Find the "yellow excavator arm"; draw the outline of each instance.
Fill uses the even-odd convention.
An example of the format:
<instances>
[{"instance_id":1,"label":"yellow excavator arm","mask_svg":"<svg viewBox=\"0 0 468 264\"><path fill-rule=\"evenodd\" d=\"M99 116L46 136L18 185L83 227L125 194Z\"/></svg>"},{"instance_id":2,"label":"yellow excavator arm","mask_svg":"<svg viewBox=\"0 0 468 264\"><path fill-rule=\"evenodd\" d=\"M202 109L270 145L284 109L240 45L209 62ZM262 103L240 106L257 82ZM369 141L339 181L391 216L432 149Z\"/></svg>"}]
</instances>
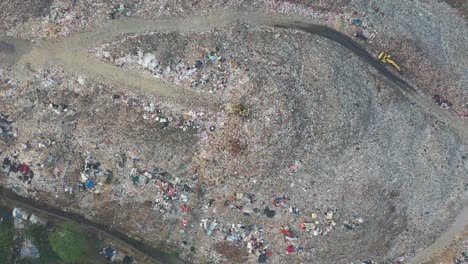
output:
<instances>
[{"instance_id":1,"label":"yellow excavator arm","mask_svg":"<svg viewBox=\"0 0 468 264\"><path fill-rule=\"evenodd\" d=\"M378 59L382 62L386 64L387 63L391 64L392 66L396 68L396 70L400 72L401 70L400 66L393 60L392 60L390 55L385 53L386 52L381 52L378 57Z\"/></svg>"},{"instance_id":2,"label":"yellow excavator arm","mask_svg":"<svg viewBox=\"0 0 468 264\"><path fill-rule=\"evenodd\" d=\"M396 64L396 62L390 59L387 59L388 64L389 63L397 69L397 71L401 72L399 71L401 70L399 65Z\"/></svg>"},{"instance_id":3,"label":"yellow excavator arm","mask_svg":"<svg viewBox=\"0 0 468 264\"><path fill-rule=\"evenodd\" d=\"M385 53L383 52L381 52L378 57L379 60L382 60L385 55Z\"/></svg>"}]
</instances>

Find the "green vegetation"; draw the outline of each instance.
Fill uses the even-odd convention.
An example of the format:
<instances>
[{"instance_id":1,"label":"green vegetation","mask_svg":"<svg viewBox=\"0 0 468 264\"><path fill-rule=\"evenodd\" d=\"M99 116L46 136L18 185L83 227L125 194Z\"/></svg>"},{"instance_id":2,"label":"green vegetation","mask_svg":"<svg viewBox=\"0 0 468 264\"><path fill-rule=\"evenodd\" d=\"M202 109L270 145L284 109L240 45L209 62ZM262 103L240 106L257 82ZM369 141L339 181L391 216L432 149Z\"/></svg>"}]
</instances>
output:
<instances>
[{"instance_id":1,"label":"green vegetation","mask_svg":"<svg viewBox=\"0 0 468 264\"><path fill-rule=\"evenodd\" d=\"M13 223L9 222L4 222L6 223L0 223L0 263L7 263L8 258L12 252L14 243L14 232Z\"/></svg>"},{"instance_id":2,"label":"green vegetation","mask_svg":"<svg viewBox=\"0 0 468 264\"><path fill-rule=\"evenodd\" d=\"M50 233L45 226L37 225L29 225L24 231L24 236L29 239L38 247L40 254L40 259L21 259L17 260L16 264L51 264L74 263L100 263L102 260L102 256L98 253L103 246L101 241L95 240L90 240L87 236L76 223L70 222L58 227Z\"/></svg>"},{"instance_id":3,"label":"green vegetation","mask_svg":"<svg viewBox=\"0 0 468 264\"><path fill-rule=\"evenodd\" d=\"M46 227L41 225L33 224L26 228L24 232L24 236L32 241L32 243L38 247L40 253L40 257L38 260L34 260L33 263L46 264L61 263L60 258L55 254L50 245L48 237L48 231Z\"/></svg>"},{"instance_id":4,"label":"green vegetation","mask_svg":"<svg viewBox=\"0 0 468 264\"><path fill-rule=\"evenodd\" d=\"M170 250L172 251L169 251L168 255L172 258L178 258L180 257L180 253L179 252L175 250Z\"/></svg>"},{"instance_id":5,"label":"green vegetation","mask_svg":"<svg viewBox=\"0 0 468 264\"><path fill-rule=\"evenodd\" d=\"M55 230L50 234L49 239L51 247L56 254L64 261L67 263L85 263L88 257L88 253L89 249L88 244L89 243L87 238L78 225L70 222L68 222L62 227Z\"/></svg>"}]
</instances>

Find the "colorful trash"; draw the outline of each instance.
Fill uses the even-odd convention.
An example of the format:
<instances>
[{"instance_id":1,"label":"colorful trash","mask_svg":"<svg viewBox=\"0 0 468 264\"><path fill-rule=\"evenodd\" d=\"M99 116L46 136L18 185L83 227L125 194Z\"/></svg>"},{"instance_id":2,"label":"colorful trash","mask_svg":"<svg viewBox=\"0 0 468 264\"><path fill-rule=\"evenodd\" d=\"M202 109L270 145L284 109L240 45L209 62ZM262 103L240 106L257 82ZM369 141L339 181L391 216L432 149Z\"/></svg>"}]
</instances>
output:
<instances>
[{"instance_id":1,"label":"colorful trash","mask_svg":"<svg viewBox=\"0 0 468 264\"><path fill-rule=\"evenodd\" d=\"M286 197L281 196L276 198L275 197L273 204L276 207L284 207L286 205L287 201Z\"/></svg>"},{"instance_id":2,"label":"colorful trash","mask_svg":"<svg viewBox=\"0 0 468 264\"><path fill-rule=\"evenodd\" d=\"M92 181L88 180L86 180L85 185L86 188L89 189L94 187L95 185Z\"/></svg>"},{"instance_id":3,"label":"colorful trash","mask_svg":"<svg viewBox=\"0 0 468 264\"><path fill-rule=\"evenodd\" d=\"M187 214L191 211L191 207L189 205L185 204L181 207L181 211L184 213L188 213Z\"/></svg>"},{"instance_id":4,"label":"colorful trash","mask_svg":"<svg viewBox=\"0 0 468 264\"><path fill-rule=\"evenodd\" d=\"M18 167L18 171L21 173L26 175L30 173L30 169L29 166L25 165L21 165Z\"/></svg>"},{"instance_id":5,"label":"colorful trash","mask_svg":"<svg viewBox=\"0 0 468 264\"><path fill-rule=\"evenodd\" d=\"M238 241L241 239L237 236L234 236L230 235L226 237L226 240L229 241Z\"/></svg>"}]
</instances>

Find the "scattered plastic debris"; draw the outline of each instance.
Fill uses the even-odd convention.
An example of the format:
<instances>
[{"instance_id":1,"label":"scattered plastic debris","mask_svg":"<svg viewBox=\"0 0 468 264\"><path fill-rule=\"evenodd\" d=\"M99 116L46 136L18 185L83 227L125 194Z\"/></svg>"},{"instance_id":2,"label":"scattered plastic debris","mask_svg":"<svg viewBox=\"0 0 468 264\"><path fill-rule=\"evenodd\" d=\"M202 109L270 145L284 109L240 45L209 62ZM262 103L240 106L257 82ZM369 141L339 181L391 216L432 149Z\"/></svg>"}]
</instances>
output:
<instances>
[{"instance_id":1,"label":"scattered plastic debris","mask_svg":"<svg viewBox=\"0 0 468 264\"><path fill-rule=\"evenodd\" d=\"M266 207L264 210L264 213L267 217L272 218L275 216L275 211L270 209L268 208L270 207Z\"/></svg>"},{"instance_id":2,"label":"scattered plastic debris","mask_svg":"<svg viewBox=\"0 0 468 264\"><path fill-rule=\"evenodd\" d=\"M293 241L293 240L297 240L297 238L292 230L289 229L291 228L283 228L282 227L281 232L286 240Z\"/></svg>"},{"instance_id":3,"label":"scattered plastic debris","mask_svg":"<svg viewBox=\"0 0 468 264\"><path fill-rule=\"evenodd\" d=\"M22 244L20 251L20 259L28 258L29 259L37 259L40 257L39 250L36 245L35 245L28 239L26 239Z\"/></svg>"},{"instance_id":4,"label":"scattered plastic debris","mask_svg":"<svg viewBox=\"0 0 468 264\"><path fill-rule=\"evenodd\" d=\"M287 200L287 198L282 196L278 196L280 197L275 198L273 204L276 207L282 207L286 206Z\"/></svg>"},{"instance_id":5,"label":"scattered plastic debris","mask_svg":"<svg viewBox=\"0 0 468 264\"><path fill-rule=\"evenodd\" d=\"M227 241L238 241L241 239L237 236L228 235L226 238Z\"/></svg>"},{"instance_id":6,"label":"scattered plastic debris","mask_svg":"<svg viewBox=\"0 0 468 264\"><path fill-rule=\"evenodd\" d=\"M463 111L460 113L460 117L463 119L468 119L468 111Z\"/></svg>"},{"instance_id":7,"label":"scattered plastic debris","mask_svg":"<svg viewBox=\"0 0 468 264\"><path fill-rule=\"evenodd\" d=\"M439 95L435 95L434 94L433 99L438 106L443 109L447 109L445 110L451 109L452 105L449 101L443 98L443 97Z\"/></svg>"}]
</instances>

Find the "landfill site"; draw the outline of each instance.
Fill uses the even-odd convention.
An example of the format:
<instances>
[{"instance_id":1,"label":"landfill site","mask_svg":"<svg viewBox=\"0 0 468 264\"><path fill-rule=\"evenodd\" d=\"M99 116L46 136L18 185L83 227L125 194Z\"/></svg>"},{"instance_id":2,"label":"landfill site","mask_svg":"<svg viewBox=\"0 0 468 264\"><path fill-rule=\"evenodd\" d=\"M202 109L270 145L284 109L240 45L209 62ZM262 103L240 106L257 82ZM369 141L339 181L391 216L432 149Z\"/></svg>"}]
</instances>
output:
<instances>
[{"instance_id":1,"label":"landfill site","mask_svg":"<svg viewBox=\"0 0 468 264\"><path fill-rule=\"evenodd\" d=\"M171 261L152 256L140 259L138 263L339 263L369 264L438 263L468 263L468 5L466 1L448 0L392 0L121 0L6 0L0 2L0 187L45 211L51 208L102 226L103 232L118 230L126 239L172 256Z\"/></svg>"}]
</instances>

